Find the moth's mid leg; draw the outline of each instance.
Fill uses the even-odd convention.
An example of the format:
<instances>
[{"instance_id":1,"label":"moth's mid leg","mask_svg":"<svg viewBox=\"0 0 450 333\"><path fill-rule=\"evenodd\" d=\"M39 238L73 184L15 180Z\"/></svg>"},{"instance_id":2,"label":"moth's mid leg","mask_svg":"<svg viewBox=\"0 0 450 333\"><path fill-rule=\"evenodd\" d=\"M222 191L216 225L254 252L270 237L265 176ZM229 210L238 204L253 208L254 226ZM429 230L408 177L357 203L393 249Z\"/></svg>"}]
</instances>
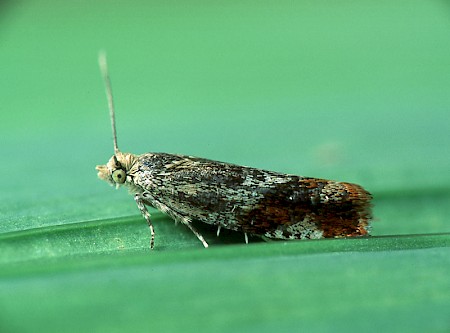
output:
<instances>
[{"instance_id":1,"label":"moth's mid leg","mask_svg":"<svg viewBox=\"0 0 450 333\"><path fill-rule=\"evenodd\" d=\"M188 227L191 231L202 243L205 248L208 248L208 244L200 233L192 226L192 222L190 218L179 213L175 211L157 199L149 193L145 192L141 194L136 194L135 198L139 197L142 203L147 202L151 204L155 208L168 215L177 222L180 222ZM143 214L145 219L144 212ZM149 216L148 212L147 213Z\"/></svg>"},{"instance_id":2,"label":"moth's mid leg","mask_svg":"<svg viewBox=\"0 0 450 333\"><path fill-rule=\"evenodd\" d=\"M141 194L136 194L134 198L141 213L145 220L146 220L151 232L150 248L153 249L154 247L155 232L152 224L150 214L145 206L143 199Z\"/></svg>"},{"instance_id":3,"label":"moth's mid leg","mask_svg":"<svg viewBox=\"0 0 450 333\"><path fill-rule=\"evenodd\" d=\"M186 218L184 222L183 219L181 222L187 226L202 243L205 248L208 248L209 245L208 244L203 237L192 225L192 223L190 219L188 218Z\"/></svg>"}]
</instances>

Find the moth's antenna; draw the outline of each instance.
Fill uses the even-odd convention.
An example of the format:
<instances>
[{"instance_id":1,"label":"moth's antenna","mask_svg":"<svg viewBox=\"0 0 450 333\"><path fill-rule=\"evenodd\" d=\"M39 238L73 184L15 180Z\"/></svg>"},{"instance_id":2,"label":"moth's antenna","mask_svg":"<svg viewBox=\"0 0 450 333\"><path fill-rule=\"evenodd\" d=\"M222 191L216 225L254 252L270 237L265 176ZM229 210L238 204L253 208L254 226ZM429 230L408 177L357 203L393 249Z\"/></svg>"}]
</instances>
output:
<instances>
[{"instance_id":1,"label":"moth's antenna","mask_svg":"<svg viewBox=\"0 0 450 333\"><path fill-rule=\"evenodd\" d=\"M117 143L117 138L115 120L114 102L113 99L111 84L109 76L106 57L106 53L100 50L98 59L101 72L104 81L106 92L110 114L112 129L114 144L114 151L116 155L119 151Z\"/></svg>"}]
</instances>

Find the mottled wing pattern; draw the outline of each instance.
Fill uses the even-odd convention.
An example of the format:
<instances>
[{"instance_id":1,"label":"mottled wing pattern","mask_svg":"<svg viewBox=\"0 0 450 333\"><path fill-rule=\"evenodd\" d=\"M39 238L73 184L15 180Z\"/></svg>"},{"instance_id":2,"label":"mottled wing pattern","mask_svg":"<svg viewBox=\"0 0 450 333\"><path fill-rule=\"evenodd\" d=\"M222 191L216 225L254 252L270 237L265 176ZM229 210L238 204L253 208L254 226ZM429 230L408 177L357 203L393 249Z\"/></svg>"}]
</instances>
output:
<instances>
[{"instance_id":1,"label":"mottled wing pattern","mask_svg":"<svg viewBox=\"0 0 450 333\"><path fill-rule=\"evenodd\" d=\"M139 171L136 175L135 184L149 192L163 202L167 207L181 215L226 228L271 238L292 239L357 236L366 235L370 218L370 194L358 185L313 178L295 176L188 156L162 153L149 153L138 156Z\"/></svg>"}]
</instances>

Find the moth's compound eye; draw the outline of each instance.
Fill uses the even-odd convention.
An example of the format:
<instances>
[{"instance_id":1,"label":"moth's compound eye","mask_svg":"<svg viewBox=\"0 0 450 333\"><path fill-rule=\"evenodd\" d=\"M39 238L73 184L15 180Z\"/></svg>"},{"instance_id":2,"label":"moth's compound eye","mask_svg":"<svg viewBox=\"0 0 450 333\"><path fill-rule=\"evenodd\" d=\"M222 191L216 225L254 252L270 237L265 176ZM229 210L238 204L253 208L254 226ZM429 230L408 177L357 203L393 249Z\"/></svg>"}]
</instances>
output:
<instances>
[{"instance_id":1,"label":"moth's compound eye","mask_svg":"<svg viewBox=\"0 0 450 333\"><path fill-rule=\"evenodd\" d=\"M113 181L117 183L122 184L125 182L126 178L126 174L124 170L122 169L117 169L113 171L112 175Z\"/></svg>"}]
</instances>

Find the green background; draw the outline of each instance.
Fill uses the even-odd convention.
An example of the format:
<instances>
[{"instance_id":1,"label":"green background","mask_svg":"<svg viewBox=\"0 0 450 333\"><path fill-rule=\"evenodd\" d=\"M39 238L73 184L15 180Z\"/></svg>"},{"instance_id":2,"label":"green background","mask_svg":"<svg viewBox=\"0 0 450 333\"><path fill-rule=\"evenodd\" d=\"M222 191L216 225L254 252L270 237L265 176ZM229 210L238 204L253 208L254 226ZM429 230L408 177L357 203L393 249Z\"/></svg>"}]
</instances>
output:
<instances>
[{"instance_id":1,"label":"green background","mask_svg":"<svg viewBox=\"0 0 450 333\"><path fill-rule=\"evenodd\" d=\"M443 1L117 1L2 1L0 8L0 332L97 332L174 331L179 332L370 331L449 332L450 326L450 5ZM106 100L96 58L100 48L107 51L116 105L119 147L134 154L155 151L186 154L289 173L360 183L374 194L374 218L372 238L264 243L253 237L245 246L241 234L223 231L218 239L208 226L198 226L212 247L205 251L192 233L152 209L157 248L150 253L148 228L126 190L115 191L96 178L95 165L106 163L113 151Z\"/></svg>"}]
</instances>

